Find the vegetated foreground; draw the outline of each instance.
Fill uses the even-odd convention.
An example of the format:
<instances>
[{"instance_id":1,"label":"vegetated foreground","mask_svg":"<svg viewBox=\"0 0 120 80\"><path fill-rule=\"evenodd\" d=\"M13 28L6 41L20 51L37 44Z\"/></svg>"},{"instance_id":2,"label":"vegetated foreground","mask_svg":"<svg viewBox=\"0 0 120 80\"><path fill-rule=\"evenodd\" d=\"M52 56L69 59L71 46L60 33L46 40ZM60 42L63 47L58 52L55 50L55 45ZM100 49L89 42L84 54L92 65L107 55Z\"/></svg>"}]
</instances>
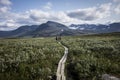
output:
<instances>
[{"instance_id":1,"label":"vegetated foreground","mask_svg":"<svg viewBox=\"0 0 120 80\"><path fill-rule=\"evenodd\" d=\"M120 34L116 33L112 34L104 34L100 35L84 36L69 37L65 37L62 39L62 43L67 46L68 46L69 50L69 54L67 60L66 67L66 71L67 79L65 80L102 80L101 78L103 74L107 74L120 78Z\"/></svg>"},{"instance_id":2,"label":"vegetated foreground","mask_svg":"<svg viewBox=\"0 0 120 80\"><path fill-rule=\"evenodd\" d=\"M59 61L62 57L64 53L64 48L54 40L54 38L30 38L28 39L0 39L0 80L56 80L56 73ZM69 54L67 59L66 68L65 73L66 71L66 80L101 80L101 76L106 73L117 77L120 77L120 33L115 33L113 34L108 34L96 35L84 36L64 37L62 37L62 44L63 44L69 48Z\"/></svg>"},{"instance_id":3,"label":"vegetated foreground","mask_svg":"<svg viewBox=\"0 0 120 80\"><path fill-rule=\"evenodd\" d=\"M1 39L0 42L0 80L51 80L51 79L55 80L56 76L55 76L56 74L58 63L62 56L63 56L64 52L64 48L60 45L52 38L34 38L36 39L30 38L32 39Z\"/></svg>"}]
</instances>

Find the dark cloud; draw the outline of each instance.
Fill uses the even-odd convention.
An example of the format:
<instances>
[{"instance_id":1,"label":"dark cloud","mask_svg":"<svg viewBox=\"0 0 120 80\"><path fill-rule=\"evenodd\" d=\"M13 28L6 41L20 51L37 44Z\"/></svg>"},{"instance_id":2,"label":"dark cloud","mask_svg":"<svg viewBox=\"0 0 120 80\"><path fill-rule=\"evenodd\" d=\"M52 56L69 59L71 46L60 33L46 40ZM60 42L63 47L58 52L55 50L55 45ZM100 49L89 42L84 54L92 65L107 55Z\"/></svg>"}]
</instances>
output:
<instances>
[{"instance_id":1,"label":"dark cloud","mask_svg":"<svg viewBox=\"0 0 120 80\"><path fill-rule=\"evenodd\" d=\"M84 9L80 9L68 12L68 14L67 15L72 18L75 18L81 20L90 21L99 19L107 17L109 15L111 3L107 3L109 4L104 4L99 6L99 7L88 8Z\"/></svg>"},{"instance_id":2,"label":"dark cloud","mask_svg":"<svg viewBox=\"0 0 120 80\"><path fill-rule=\"evenodd\" d=\"M78 19L83 20L90 21L88 20L93 20L97 19L97 16L91 15L88 14L91 12L87 11L76 11L68 13L68 15L69 17Z\"/></svg>"}]
</instances>

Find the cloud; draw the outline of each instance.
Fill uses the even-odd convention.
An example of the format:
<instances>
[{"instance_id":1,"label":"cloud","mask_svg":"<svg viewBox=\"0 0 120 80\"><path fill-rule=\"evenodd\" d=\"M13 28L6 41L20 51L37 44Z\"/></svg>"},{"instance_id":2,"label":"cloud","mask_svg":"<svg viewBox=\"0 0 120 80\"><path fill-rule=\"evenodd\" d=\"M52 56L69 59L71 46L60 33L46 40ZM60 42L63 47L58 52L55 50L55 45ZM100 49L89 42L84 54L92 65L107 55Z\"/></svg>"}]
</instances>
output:
<instances>
[{"instance_id":1,"label":"cloud","mask_svg":"<svg viewBox=\"0 0 120 80\"><path fill-rule=\"evenodd\" d=\"M11 8L10 7L12 3L8 0L0 0L0 22L1 20L0 25L0 30L2 30L7 29L5 30L10 29L11 29L13 28L11 26L12 26L16 25L14 24L15 23L8 21L14 17L12 16L11 18L10 14L11 14L10 10ZM10 26L11 27L11 28L9 28Z\"/></svg>"},{"instance_id":2,"label":"cloud","mask_svg":"<svg viewBox=\"0 0 120 80\"><path fill-rule=\"evenodd\" d=\"M109 11L110 7L109 9L110 3L108 7L108 4L104 4L104 5L99 6L99 8L95 7L83 9L79 9L74 11L70 11L69 13L67 12L59 11L55 12L57 11L45 11L36 9L32 9L22 13L14 13L10 11L10 8L7 12L7 8L6 11L4 8L2 12L6 12L4 14L0 14L1 16L0 15L0 20L4 21L1 25L0 23L0 28L1 26L3 31L3 25L6 29L6 30L10 28L11 26L12 28L10 29L15 29L20 26L25 25L31 25L36 24L40 25L42 23L46 22L50 20L51 21L56 21L64 24L69 25L73 23L84 23L89 21L94 20L108 16ZM6 7L5 5L4 7Z\"/></svg>"},{"instance_id":3,"label":"cloud","mask_svg":"<svg viewBox=\"0 0 120 80\"><path fill-rule=\"evenodd\" d=\"M18 28L15 26L20 26L17 24L16 23L14 20L10 19L5 21L0 23L0 30L12 30Z\"/></svg>"},{"instance_id":4,"label":"cloud","mask_svg":"<svg viewBox=\"0 0 120 80\"><path fill-rule=\"evenodd\" d=\"M114 10L116 14L120 14L120 4L116 6Z\"/></svg>"},{"instance_id":5,"label":"cloud","mask_svg":"<svg viewBox=\"0 0 120 80\"><path fill-rule=\"evenodd\" d=\"M73 11L68 12L68 16L72 18L74 18L82 20L93 20L98 16L93 16L93 14L95 10L95 8L89 8L85 9L80 9Z\"/></svg>"},{"instance_id":6,"label":"cloud","mask_svg":"<svg viewBox=\"0 0 120 80\"><path fill-rule=\"evenodd\" d=\"M0 24L1 29L0 27L0 29L3 30L3 26L7 31L11 26L11 29L15 29L20 26L25 25L34 25L32 24L41 25L39 24L44 23L48 21L55 21L65 24L69 24L73 22L77 22L78 20L70 18L65 12L61 11L55 12L56 11L51 11L49 12L36 9L31 9L33 10L29 10L23 13L13 13L11 12L4 14L6 16L3 16L3 13L2 16L0 16L1 19L0 20L4 21L4 22Z\"/></svg>"},{"instance_id":7,"label":"cloud","mask_svg":"<svg viewBox=\"0 0 120 80\"><path fill-rule=\"evenodd\" d=\"M0 0L0 5L4 5L8 6L12 4L9 0Z\"/></svg>"},{"instance_id":8,"label":"cloud","mask_svg":"<svg viewBox=\"0 0 120 80\"><path fill-rule=\"evenodd\" d=\"M8 12L10 10L10 6L12 3L8 0L0 0L0 12L1 14L4 13Z\"/></svg>"},{"instance_id":9,"label":"cloud","mask_svg":"<svg viewBox=\"0 0 120 80\"><path fill-rule=\"evenodd\" d=\"M9 7L3 6L5 7L0 7L0 13L5 13L9 11L11 9Z\"/></svg>"},{"instance_id":10,"label":"cloud","mask_svg":"<svg viewBox=\"0 0 120 80\"><path fill-rule=\"evenodd\" d=\"M114 4L115 3L113 12L115 12L118 16L120 13L120 0L113 0Z\"/></svg>"},{"instance_id":11,"label":"cloud","mask_svg":"<svg viewBox=\"0 0 120 80\"><path fill-rule=\"evenodd\" d=\"M120 2L120 0L113 0L113 2Z\"/></svg>"},{"instance_id":12,"label":"cloud","mask_svg":"<svg viewBox=\"0 0 120 80\"><path fill-rule=\"evenodd\" d=\"M42 10L34 10L36 9L28 11L30 18L36 21L39 21L40 20L49 18L50 16L48 12L40 11Z\"/></svg>"},{"instance_id":13,"label":"cloud","mask_svg":"<svg viewBox=\"0 0 120 80\"><path fill-rule=\"evenodd\" d=\"M61 11L56 12L52 11L51 12L47 12L40 10L36 10L34 9L26 12L28 13L25 15L29 15L29 19L35 23L37 24L38 23L39 24L50 20L53 21L57 21L63 23L69 23L74 21L76 19L73 19L68 16L67 15L65 12Z\"/></svg>"},{"instance_id":14,"label":"cloud","mask_svg":"<svg viewBox=\"0 0 120 80\"><path fill-rule=\"evenodd\" d=\"M88 8L84 9L80 9L72 11L69 11L68 14L69 17L74 18L81 20L90 21L99 19L108 17L110 15L110 11L111 3L106 3L108 4L102 4L101 6L97 7Z\"/></svg>"},{"instance_id":15,"label":"cloud","mask_svg":"<svg viewBox=\"0 0 120 80\"><path fill-rule=\"evenodd\" d=\"M43 5L43 8L46 10L50 10L52 7L53 6L51 2L47 2L44 7Z\"/></svg>"},{"instance_id":16,"label":"cloud","mask_svg":"<svg viewBox=\"0 0 120 80\"><path fill-rule=\"evenodd\" d=\"M15 29L23 25L35 25L33 24L40 25L42 23L44 23L48 21L54 21L58 22L68 25L75 23L73 24L88 23L99 23L101 19L108 20L106 19L109 15L110 17L111 11L115 11L115 13L120 14L120 6L116 5L113 6L115 7L114 10L110 10L113 9L113 7L111 7L112 4L111 3L103 4L99 6L91 7L83 9L80 9L68 11L64 12L65 11L54 11L52 10L52 6L53 6L51 2L46 3L42 8L43 9L32 9L24 12L18 13L12 12L11 9L11 4L13 3L9 1L11 0L0 0L0 30L6 30Z\"/></svg>"}]
</instances>

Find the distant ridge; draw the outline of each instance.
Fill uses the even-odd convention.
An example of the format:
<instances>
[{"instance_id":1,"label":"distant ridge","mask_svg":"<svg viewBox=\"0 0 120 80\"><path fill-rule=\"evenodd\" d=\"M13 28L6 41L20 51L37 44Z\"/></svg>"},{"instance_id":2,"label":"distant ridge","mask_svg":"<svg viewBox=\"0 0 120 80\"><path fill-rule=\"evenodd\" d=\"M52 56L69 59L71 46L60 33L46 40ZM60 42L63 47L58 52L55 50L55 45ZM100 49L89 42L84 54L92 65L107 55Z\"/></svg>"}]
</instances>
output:
<instances>
[{"instance_id":1,"label":"distant ridge","mask_svg":"<svg viewBox=\"0 0 120 80\"><path fill-rule=\"evenodd\" d=\"M92 34L107 33L116 32L120 32L120 23L112 23L108 25L104 25L100 24L99 25L91 24L77 24L79 25L73 24L69 26L69 27L63 24L58 23L58 22L49 21L40 25L35 25L27 26L29 25L19 27L18 29L10 31L0 31L0 38L4 38L19 37L46 37L60 35L66 36L71 35L77 35L88 34Z\"/></svg>"},{"instance_id":2,"label":"distant ridge","mask_svg":"<svg viewBox=\"0 0 120 80\"><path fill-rule=\"evenodd\" d=\"M83 31L89 31L95 33L107 33L116 32L120 32L120 22L116 23L112 23L108 25L98 24L99 25L91 24L81 24L75 25L77 24L72 24L68 27L72 28Z\"/></svg>"}]
</instances>

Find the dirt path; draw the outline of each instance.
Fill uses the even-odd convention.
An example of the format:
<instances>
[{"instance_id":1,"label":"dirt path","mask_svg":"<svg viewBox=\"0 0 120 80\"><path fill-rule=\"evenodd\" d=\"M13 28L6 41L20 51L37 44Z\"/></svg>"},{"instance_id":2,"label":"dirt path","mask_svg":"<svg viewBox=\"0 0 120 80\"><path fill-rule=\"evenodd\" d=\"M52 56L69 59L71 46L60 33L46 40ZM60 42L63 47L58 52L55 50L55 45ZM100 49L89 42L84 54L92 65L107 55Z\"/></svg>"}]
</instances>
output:
<instances>
[{"instance_id":1,"label":"dirt path","mask_svg":"<svg viewBox=\"0 0 120 80\"><path fill-rule=\"evenodd\" d=\"M67 58L68 52L68 48L59 42L59 44L61 44L64 48L65 49L64 54L60 61L59 62L56 75L57 77L57 79L55 80L66 80L65 74L64 73L65 67L65 63Z\"/></svg>"}]
</instances>

